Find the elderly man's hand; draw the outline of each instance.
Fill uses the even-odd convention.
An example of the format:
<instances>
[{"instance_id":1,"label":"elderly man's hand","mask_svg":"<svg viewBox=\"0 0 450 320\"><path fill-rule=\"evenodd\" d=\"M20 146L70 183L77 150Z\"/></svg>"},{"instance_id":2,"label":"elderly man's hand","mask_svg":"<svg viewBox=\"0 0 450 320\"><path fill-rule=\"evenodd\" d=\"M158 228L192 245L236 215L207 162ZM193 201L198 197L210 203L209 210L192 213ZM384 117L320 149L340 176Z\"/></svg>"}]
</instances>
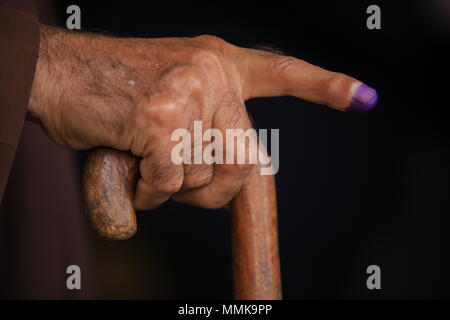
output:
<instances>
[{"instance_id":1,"label":"elderly man's hand","mask_svg":"<svg viewBox=\"0 0 450 320\"><path fill-rule=\"evenodd\" d=\"M41 25L41 41L39 57L29 105L29 115L41 123L48 135L58 144L75 149L85 149L98 146L107 146L121 150L128 150L142 158L135 200L136 209L152 209L172 196L175 200L207 208L216 208L227 204L240 189L253 165L247 164L174 164L171 160L171 151L175 143L171 139L172 132L180 127L193 131L193 120L201 120L205 129L216 128L223 132L227 129L247 129L252 127L243 102L249 98L288 95L327 105L341 111L363 111L371 109L376 103L376 92L355 79L345 75L327 71L297 59L258 50L239 48L213 36L201 36L193 38L133 39L82 33L75 33Z\"/></svg>"}]
</instances>

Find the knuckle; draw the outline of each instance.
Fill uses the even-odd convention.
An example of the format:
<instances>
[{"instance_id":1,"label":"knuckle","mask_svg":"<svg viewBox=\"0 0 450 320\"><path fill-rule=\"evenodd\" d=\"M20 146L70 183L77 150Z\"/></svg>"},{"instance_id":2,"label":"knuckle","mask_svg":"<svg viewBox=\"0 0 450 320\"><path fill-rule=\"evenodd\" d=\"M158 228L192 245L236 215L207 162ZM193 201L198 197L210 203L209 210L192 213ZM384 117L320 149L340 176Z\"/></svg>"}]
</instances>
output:
<instances>
[{"instance_id":1,"label":"knuckle","mask_svg":"<svg viewBox=\"0 0 450 320\"><path fill-rule=\"evenodd\" d=\"M181 104L174 98L169 95L161 95L152 98L151 100L140 104L140 110L139 119L143 120L143 127L148 128L150 124L154 126L161 127L170 122L174 120L180 113L183 109L183 105Z\"/></svg>"},{"instance_id":2,"label":"knuckle","mask_svg":"<svg viewBox=\"0 0 450 320\"><path fill-rule=\"evenodd\" d=\"M182 177L180 176L176 176L172 177L167 177L167 178L163 180L156 180L154 186L158 193L166 195L171 195L179 191L181 188L183 181Z\"/></svg>"},{"instance_id":3,"label":"knuckle","mask_svg":"<svg viewBox=\"0 0 450 320\"><path fill-rule=\"evenodd\" d=\"M220 51L216 49L211 47L212 48L196 48L192 51L191 56L191 61L193 64L209 70L220 70L223 68L222 59Z\"/></svg>"},{"instance_id":4,"label":"knuckle","mask_svg":"<svg viewBox=\"0 0 450 320\"><path fill-rule=\"evenodd\" d=\"M166 120L168 116L169 116L177 114L180 110L182 106L176 99L168 95L164 95L166 96L161 96L154 104L154 111L156 111L159 115L164 117ZM154 113L153 111L152 114Z\"/></svg>"},{"instance_id":5,"label":"knuckle","mask_svg":"<svg viewBox=\"0 0 450 320\"><path fill-rule=\"evenodd\" d=\"M140 169L141 175L147 184L151 185L151 189L155 191L159 194L166 195L170 195L179 191L182 185L183 181L183 177L182 172L179 167L172 164L169 159L165 161L160 161L166 158L163 152L158 155L158 161L152 161L147 158L141 161L140 165Z\"/></svg>"},{"instance_id":6,"label":"knuckle","mask_svg":"<svg viewBox=\"0 0 450 320\"><path fill-rule=\"evenodd\" d=\"M230 44L221 38L213 35L202 35L195 38L197 39L208 45L221 49L229 45Z\"/></svg>"},{"instance_id":7,"label":"knuckle","mask_svg":"<svg viewBox=\"0 0 450 320\"><path fill-rule=\"evenodd\" d=\"M283 56L277 56L274 60L274 69L281 74L287 73L291 71L296 67L298 63L298 59L294 58L295 57Z\"/></svg>"},{"instance_id":8,"label":"knuckle","mask_svg":"<svg viewBox=\"0 0 450 320\"><path fill-rule=\"evenodd\" d=\"M185 68L181 69L176 73L174 78L171 81L171 88L179 94L184 94L189 95L193 91L204 90L205 86L205 82L204 77L198 69L194 67Z\"/></svg>"},{"instance_id":9,"label":"knuckle","mask_svg":"<svg viewBox=\"0 0 450 320\"><path fill-rule=\"evenodd\" d=\"M213 176L212 170L206 169L204 169L199 172L195 174L190 174L189 176L185 177L185 179L183 183L183 187L188 188L196 188L208 185L212 180Z\"/></svg>"},{"instance_id":10,"label":"knuckle","mask_svg":"<svg viewBox=\"0 0 450 320\"><path fill-rule=\"evenodd\" d=\"M254 164L249 163L245 163L237 164L239 163L232 164L224 164L220 166L220 169L223 175L239 179L247 176L254 166Z\"/></svg>"}]
</instances>

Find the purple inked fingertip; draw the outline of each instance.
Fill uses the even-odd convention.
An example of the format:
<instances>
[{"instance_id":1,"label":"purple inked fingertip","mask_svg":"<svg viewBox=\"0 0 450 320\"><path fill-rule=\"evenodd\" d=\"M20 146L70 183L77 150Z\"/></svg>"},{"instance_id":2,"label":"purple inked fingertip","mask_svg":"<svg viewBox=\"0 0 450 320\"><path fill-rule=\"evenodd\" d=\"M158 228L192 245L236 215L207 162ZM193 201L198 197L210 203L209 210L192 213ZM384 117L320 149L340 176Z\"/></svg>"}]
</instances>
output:
<instances>
[{"instance_id":1,"label":"purple inked fingertip","mask_svg":"<svg viewBox=\"0 0 450 320\"><path fill-rule=\"evenodd\" d=\"M351 112L366 112L371 110L377 105L378 101L378 95L376 90L362 83L357 89L354 94L352 98L351 104L347 107L346 111Z\"/></svg>"}]
</instances>

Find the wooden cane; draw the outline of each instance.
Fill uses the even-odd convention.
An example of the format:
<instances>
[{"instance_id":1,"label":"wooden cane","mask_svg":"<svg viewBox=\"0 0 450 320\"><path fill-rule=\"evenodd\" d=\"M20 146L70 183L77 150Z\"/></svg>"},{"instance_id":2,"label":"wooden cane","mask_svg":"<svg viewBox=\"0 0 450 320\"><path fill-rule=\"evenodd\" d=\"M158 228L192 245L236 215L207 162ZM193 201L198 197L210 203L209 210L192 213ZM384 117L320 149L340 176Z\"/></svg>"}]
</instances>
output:
<instances>
[{"instance_id":1,"label":"wooden cane","mask_svg":"<svg viewBox=\"0 0 450 320\"><path fill-rule=\"evenodd\" d=\"M234 293L235 299L253 300L258 299L266 300L281 299L281 287L277 229L276 198L274 180L273 176L260 176L258 167L254 168L241 190L231 203ZM106 239L115 240L127 239L134 235L137 229L135 212L133 202L135 187L139 172L139 159L127 152L119 151L107 148L99 148L90 152L85 163L83 179L85 206L92 225L97 232Z\"/></svg>"}]
</instances>

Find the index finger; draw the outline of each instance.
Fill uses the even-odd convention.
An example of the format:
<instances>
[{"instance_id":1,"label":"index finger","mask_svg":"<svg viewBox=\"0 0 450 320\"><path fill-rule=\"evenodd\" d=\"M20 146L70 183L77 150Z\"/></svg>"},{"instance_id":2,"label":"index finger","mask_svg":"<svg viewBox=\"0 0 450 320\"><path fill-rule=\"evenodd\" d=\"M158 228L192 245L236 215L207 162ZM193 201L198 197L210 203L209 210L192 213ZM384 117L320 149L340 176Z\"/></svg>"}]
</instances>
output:
<instances>
[{"instance_id":1,"label":"index finger","mask_svg":"<svg viewBox=\"0 0 450 320\"><path fill-rule=\"evenodd\" d=\"M341 73L332 72L293 57L285 56L261 50L241 48L238 69L240 74L243 93L245 100L258 97L268 97L289 95L313 102L326 105L332 108L342 111L369 111L378 103L378 96L376 90L356 79Z\"/></svg>"}]
</instances>

